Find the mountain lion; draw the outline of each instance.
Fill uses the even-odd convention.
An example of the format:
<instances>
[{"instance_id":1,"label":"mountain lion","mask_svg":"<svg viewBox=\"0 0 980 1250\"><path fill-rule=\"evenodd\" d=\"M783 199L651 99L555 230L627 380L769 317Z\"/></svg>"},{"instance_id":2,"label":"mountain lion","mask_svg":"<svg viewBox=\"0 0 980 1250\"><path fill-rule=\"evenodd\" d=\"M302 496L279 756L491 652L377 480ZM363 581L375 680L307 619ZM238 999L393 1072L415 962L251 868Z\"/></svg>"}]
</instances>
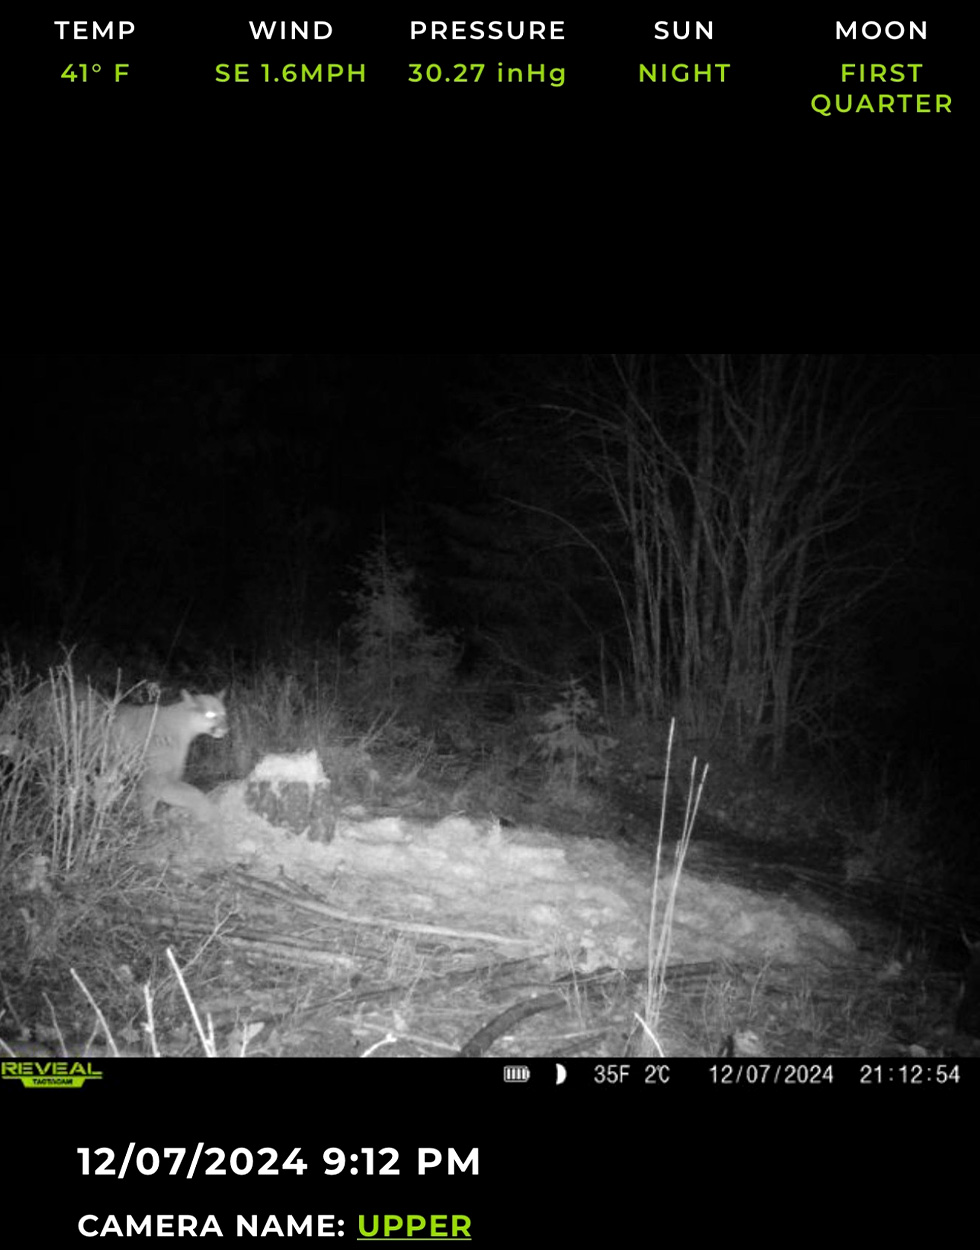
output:
<instances>
[{"instance_id":1,"label":"mountain lion","mask_svg":"<svg viewBox=\"0 0 980 1250\"><path fill-rule=\"evenodd\" d=\"M206 734L216 738L223 738L228 732L226 710L223 702L224 690L215 695L192 695L182 689L180 702L166 706L121 704L116 710L112 723L113 739L123 751L139 754L142 775L140 783L141 809L145 819L152 819L157 806L161 802L190 811L199 821L208 822L213 816L212 804L202 792L182 779L190 743L199 735Z\"/></svg>"}]
</instances>

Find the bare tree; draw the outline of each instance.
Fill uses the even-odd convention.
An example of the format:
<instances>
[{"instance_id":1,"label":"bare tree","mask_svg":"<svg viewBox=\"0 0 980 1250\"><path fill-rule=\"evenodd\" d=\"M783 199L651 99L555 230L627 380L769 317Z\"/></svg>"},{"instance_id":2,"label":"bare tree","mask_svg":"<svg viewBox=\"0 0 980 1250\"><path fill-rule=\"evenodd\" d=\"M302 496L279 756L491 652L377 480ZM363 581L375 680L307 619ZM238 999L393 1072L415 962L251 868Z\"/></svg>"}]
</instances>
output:
<instances>
[{"instance_id":1,"label":"bare tree","mask_svg":"<svg viewBox=\"0 0 980 1250\"><path fill-rule=\"evenodd\" d=\"M636 706L649 714L676 713L695 738L727 733L742 751L765 745L774 764L780 763L793 725L812 727L819 714L814 677L834 628L889 574L881 546L862 538L857 525L872 496L867 469L883 411L869 402L874 373L854 357L767 355L744 357L708 355L664 363L649 355L597 359L561 402L544 405L561 416L567 449L617 521L592 535L570 519L569 524L592 547L615 586L628 642L631 691Z\"/></svg>"}]
</instances>

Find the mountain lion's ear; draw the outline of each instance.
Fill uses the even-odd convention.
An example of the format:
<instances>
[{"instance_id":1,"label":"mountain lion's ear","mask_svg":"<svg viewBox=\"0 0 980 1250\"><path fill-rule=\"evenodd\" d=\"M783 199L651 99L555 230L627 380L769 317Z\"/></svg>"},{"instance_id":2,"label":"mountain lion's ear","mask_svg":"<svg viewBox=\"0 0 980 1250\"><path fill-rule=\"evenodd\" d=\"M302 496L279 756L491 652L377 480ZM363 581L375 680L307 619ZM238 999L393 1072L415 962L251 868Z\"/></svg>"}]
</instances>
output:
<instances>
[{"instance_id":1,"label":"mountain lion's ear","mask_svg":"<svg viewBox=\"0 0 980 1250\"><path fill-rule=\"evenodd\" d=\"M181 689L181 695L182 701L186 703L195 701L193 697L189 694L187 690Z\"/></svg>"},{"instance_id":2,"label":"mountain lion's ear","mask_svg":"<svg viewBox=\"0 0 980 1250\"><path fill-rule=\"evenodd\" d=\"M217 693L216 698L223 701L227 689L223 689Z\"/></svg>"}]
</instances>

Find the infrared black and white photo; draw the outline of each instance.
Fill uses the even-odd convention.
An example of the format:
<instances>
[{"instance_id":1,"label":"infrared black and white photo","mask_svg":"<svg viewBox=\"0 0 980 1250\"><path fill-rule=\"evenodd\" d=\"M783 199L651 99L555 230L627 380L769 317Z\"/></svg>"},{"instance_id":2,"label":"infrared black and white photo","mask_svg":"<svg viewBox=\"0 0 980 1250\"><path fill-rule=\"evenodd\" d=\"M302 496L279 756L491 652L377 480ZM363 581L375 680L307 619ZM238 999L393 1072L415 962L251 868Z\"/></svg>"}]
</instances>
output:
<instances>
[{"instance_id":1,"label":"infrared black and white photo","mask_svg":"<svg viewBox=\"0 0 980 1250\"><path fill-rule=\"evenodd\" d=\"M961 1057L980 1046L980 860L974 780L980 358L974 355L640 354L272 354L7 356L0 678L0 1043L5 1057L739 1057Z\"/></svg>"}]
</instances>

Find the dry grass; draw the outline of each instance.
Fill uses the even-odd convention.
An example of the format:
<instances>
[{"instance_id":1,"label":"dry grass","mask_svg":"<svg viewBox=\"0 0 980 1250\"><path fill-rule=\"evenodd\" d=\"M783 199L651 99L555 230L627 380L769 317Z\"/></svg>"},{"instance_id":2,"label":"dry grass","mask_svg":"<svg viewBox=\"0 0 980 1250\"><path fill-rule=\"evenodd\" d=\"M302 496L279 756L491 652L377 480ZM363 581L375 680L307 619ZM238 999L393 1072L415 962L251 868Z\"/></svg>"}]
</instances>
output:
<instances>
[{"instance_id":1,"label":"dry grass","mask_svg":"<svg viewBox=\"0 0 980 1250\"><path fill-rule=\"evenodd\" d=\"M140 836L133 790L139 760L119 760L108 751L106 725L115 701L96 699L65 663L40 683L10 666L0 677L1 730L17 748L4 755L0 796L0 886L15 904L0 911L0 1035L12 1053L84 1054L446 1055L459 1053L521 1055L715 1054L731 1038L738 1053L812 1056L894 1054L895 1037L936 1039L955 1011L955 978L936 973L926 960L903 960L893 974L876 980L778 966L744 967L718 961L686 967L671 964L671 936L677 891L707 776L692 763L685 801L667 805L674 763L673 729L667 744L651 882L646 964L641 968L580 974L574 952L558 949L532 960L504 958L490 946L365 917L344 918L334 898L301 896L286 882L273 893L233 870L191 883L133 864L126 854ZM435 738L383 720L360 732L297 681L268 673L252 688L235 690L229 771L241 777L265 749L300 750L316 746L342 794L372 801L397 793L456 809L463 795L490 794L497 809L518 804L513 758L498 744L479 767L460 764ZM604 804L582 787L568 801L582 800L593 834ZM671 862L667 863L670 816L684 809Z\"/></svg>"}]
</instances>

